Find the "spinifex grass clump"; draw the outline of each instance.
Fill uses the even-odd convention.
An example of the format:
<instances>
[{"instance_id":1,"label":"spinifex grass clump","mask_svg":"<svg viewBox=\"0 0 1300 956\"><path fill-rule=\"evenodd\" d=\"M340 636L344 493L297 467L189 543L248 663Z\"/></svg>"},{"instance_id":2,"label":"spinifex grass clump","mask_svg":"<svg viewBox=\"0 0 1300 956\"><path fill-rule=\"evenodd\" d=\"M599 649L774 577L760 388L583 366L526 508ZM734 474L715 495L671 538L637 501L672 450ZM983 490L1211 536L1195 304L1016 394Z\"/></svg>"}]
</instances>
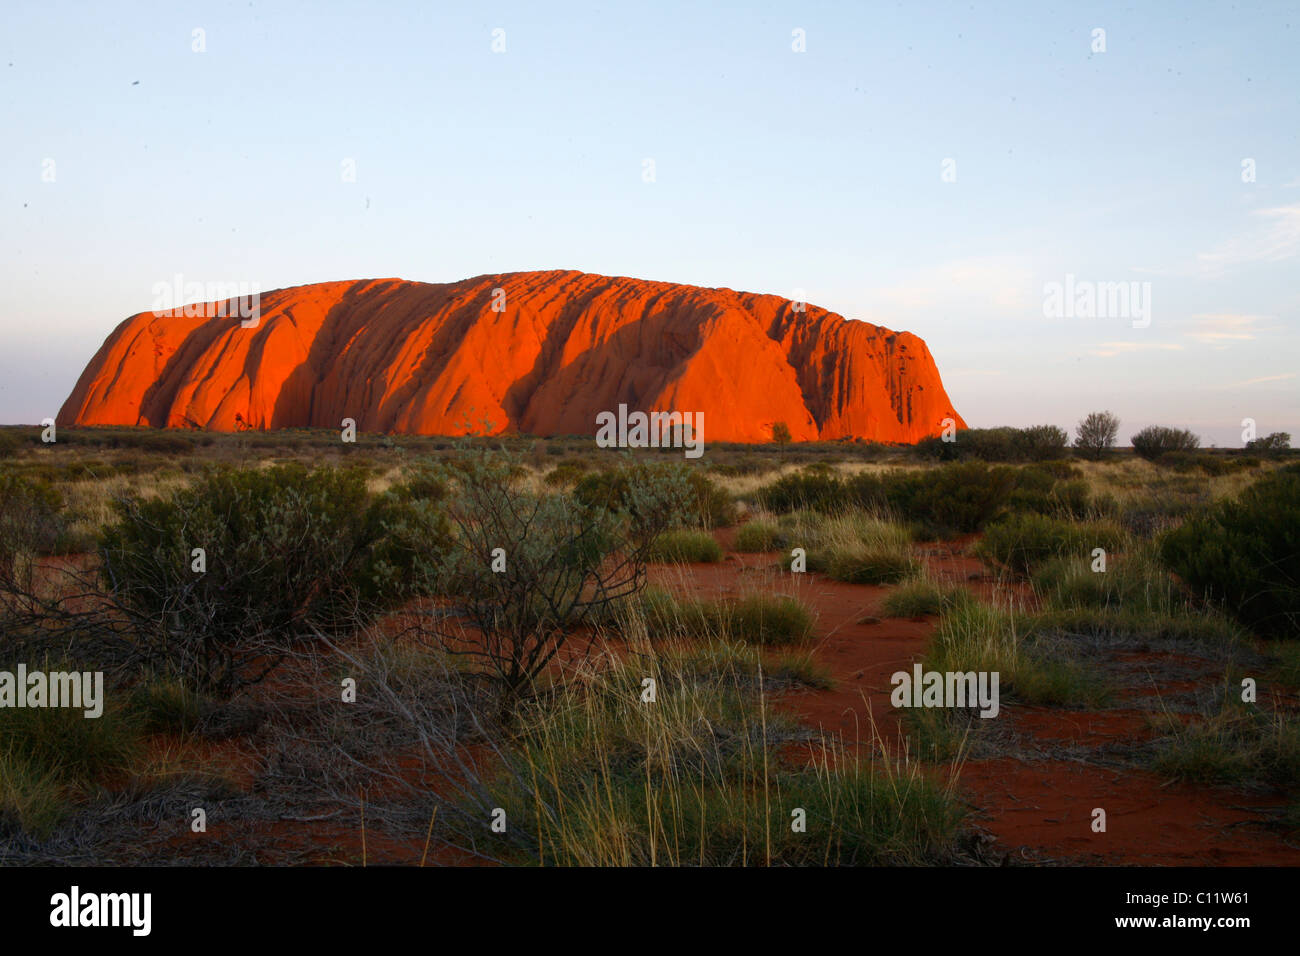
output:
<instances>
[{"instance_id":1,"label":"spinifex grass clump","mask_svg":"<svg viewBox=\"0 0 1300 956\"><path fill-rule=\"evenodd\" d=\"M835 580L858 584L881 584L899 581L917 572L920 565L912 552L910 532L904 527L866 512L853 510L833 518L811 512L797 512L782 518L783 536L792 548L803 548L806 554L806 570L824 572ZM783 566L790 568L794 559L790 553L783 556Z\"/></svg>"},{"instance_id":2,"label":"spinifex grass clump","mask_svg":"<svg viewBox=\"0 0 1300 956\"><path fill-rule=\"evenodd\" d=\"M753 645L802 645L812 640L814 621L811 612L795 598L767 593L751 593L740 597L714 600L679 598L660 588L647 589L630 607L623 624L625 630L640 621L653 639L685 636L701 641L737 641Z\"/></svg>"},{"instance_id":3,"label":"spinifex grass clump","mask_svg":"<svg viewBox=\"0 0 1300 956\"><path fill-rule=\"evenodd\" d=\"M1032 617L1009 609L1000 609L973 601L959 604L943 614L925 659L925 669L934 671L998 673L1001 693L1029 703L1068 705L1101 703L1108 698L1110 690L1097 675L1079 663L1055 651L1050 640L1050 630Z\"/></svg>"},{"instance_id":4,"label":"spinifex grass clump","mask_svg":"<svg viewBox=\"0 0 1300 956\"><path fill-rule=\"evenodd\" d=\"M1108 559L1104 570L1094 570L1092 558L1087 555L1057 556L1042 562L1030 576L1034 589L1048 606L1055 608L1088 607L1129 607L1164 613L1183 607L1185 603L1170 575L1160 564L1149 546L1139 546L1120 557Z\"/></svg>"},{"instance_id":5,"label":"spinifex grass clump","mask_svg":"<svg viewBox=\"0 0 1300 956\"><path fill-rule=\"evenodd\" d=\"M912 763L893 760L866 762L834 741L812 740L793 723L772 713L765 697L750 680L754 662L737 650L719 647L706 667L699 652L647 654L567 682L554 697L531 704L505 757L505 770L484 785L484 801L505 811L508 827L486 844L507 860L552 865L616 866L639 865L847 865L912 864L941 861L950 850L961 819L951 780L927 775Z\"/></svg>"},{"instance_id":6,"label":"spinifex grass clump","mask_svg":"<svg viewBox=\"0 0 1300 956\"><path fill-rule=\"evenodd\" d=\"M1251 784L1280 787L1293 793L1300 784L1300 722L1294 713L1251 706L1240 702L1240 688L1229 683L1220 710L1204 718L1193 719L1185 725L1177 721L1173 730L1158 741L1152 759L1154 768L1174 779L1231 784Z\"/></svg>"},{"instance_id":7,"label":"spinifex grass clump","mask_svg":"<svg viewBox=\"0 0 1300 956\"><path fill-rule=\"evenodd\" d=\"M906 579L888 594L882 604L882 613L888 617L914 617L932 614L937 614L975 600L969 590L959 585L946 584L922 573Z\"/></svg>"},{"instance_id":8,"label":"spinifex grass clump","mask_svg":"<svg viewBox=\"0 0 1300 956\"><path fill-rule=\"evenodd\" d=\"M61 707L0 709L0 751L30 761L34 761L66 782L87 782L127 766L140 752L142 730L138 718L124 708L115 706L106 709L99 718L86 718L80 710Z\"/></svg>"},{"instance_id":9,"label":"spinifex grass clump","mask_svg":"<svg viewBox=\"0 0 1300 956\"><path fill-rule=\"evenodd\" d=\"M780 528L775 523L765 520L755 519L747 522L738 530L735 541L735 550L744 553L762 552L774 550L783 543L784 537Z\"/></svg>"},{"instance_id":10,"label":"spinifex grass clump","mask_svg":"<svg viewBox=\"0 0 1300 956\"><path fill-rule=\"evenodd\" d=\"M13 829L43 837L73 809L75 798L129 767L142 755L142 725L136 714L111 697L98 717L87 718L83 710L73 707L0 707L0 841ZM63 664L47 662L39 667L47 672L71 670ZM13 671L11 661L3 669Z\"/></svg>"},{"instance_id":11,"label":"spinifex grass clump","mask_svg":"<svg viewBox=\"0 0 1300 956\"><path fill-rule=\"evenodd\" d=\"M58 774L47 765L17 753L0 749L0 841L14 831L26 832L40 836L47 834L70 812L71 808L65 785Z\"/></svg>"},{"instance_id":12,"label":"spinifex grass clump","mask_svg":"<svg viewBox=\"0 0 1300 956\"><path fill-rule=\"evenodd\" d=\"M709 532L684 529L675 529L661 534L654 542L648 554L648 559L656 562L715 563L722 561L724 556L723 550Z\"/></svg>"},{"instance_id":13,"label":"spinifex grass clump","mask_svg":"<svg viewBox=\"0 0 1300 956\"><path fill-rule=\"evenodd\" d=\"M1040 565L1030 578L1043 606L1035 620L1040 626L1082 635L1103 635L1129 639L1172 639L1186 642L1231 643L1242 639L1241 628L1212 608L1191 601L1160 562L1153 546L1144 543L1107 562L1104 570L1094 570L1095 562L1086 556L1052 558Z\"/></svg>"}]
</instances>

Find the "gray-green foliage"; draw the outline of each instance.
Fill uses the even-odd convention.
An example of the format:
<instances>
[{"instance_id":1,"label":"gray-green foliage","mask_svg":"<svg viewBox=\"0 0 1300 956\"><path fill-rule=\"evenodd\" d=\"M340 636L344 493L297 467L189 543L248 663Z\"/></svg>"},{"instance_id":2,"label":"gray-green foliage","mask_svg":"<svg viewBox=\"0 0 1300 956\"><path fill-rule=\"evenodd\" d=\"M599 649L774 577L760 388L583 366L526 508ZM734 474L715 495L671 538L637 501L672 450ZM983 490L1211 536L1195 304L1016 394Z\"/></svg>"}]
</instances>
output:
<instances>
[{"instance_id":1,"label":"gray-green foliage","mask_svg":"<svg viewBox=\"0 0 1300 956\"><path fill-rule=\"evenodd\" d=\"M119 501L117 520L104 531L101 545L103 586L113 607L133 620L138 650L153 669L178 674L203 691L223 695L262 678L296 640L346 632L410 595L423 567L435 559L446 533L436 514L395 494L375 496L368 491L364 474L354 470L287 465L268 469L219 469L165 498Z\"/></svg>"},{"instance_id":2,"label":"gray-green foliage","mask_svg":"<svg viewBox=\"0 0 1300 956\"><path fill-rule=\"evenodd\" d=\"M470 450L443 470L448 493L443 505L453 531L449 552L435 573L435 590L449 601L457 615L435 618L434 634L448 651L478 658L487 674L510 692L519 691L539 675L565 644L571 631L645 586L647 560L658 534L679 523L690 502L691 489L680 469L650 465L629 469L618 502L587 503L574 495L535 490L522 480L512 458L506 451Z\"/></svg>"}]
</instances>

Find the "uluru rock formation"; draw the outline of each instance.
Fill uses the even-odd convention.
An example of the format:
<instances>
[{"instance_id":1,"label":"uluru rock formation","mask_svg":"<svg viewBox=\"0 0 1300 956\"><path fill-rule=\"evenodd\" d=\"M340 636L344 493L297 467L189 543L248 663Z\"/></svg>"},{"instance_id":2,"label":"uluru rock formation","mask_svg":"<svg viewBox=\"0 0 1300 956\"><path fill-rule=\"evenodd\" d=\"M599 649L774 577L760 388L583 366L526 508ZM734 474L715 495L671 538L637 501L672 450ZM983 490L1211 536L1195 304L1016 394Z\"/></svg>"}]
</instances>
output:
<instances>
[{"instance_id":1,"label":"uluru rock formation","mask_svg":"<svg viewBox=\"0 0 1300 956\"><path fill-rule=\"evenodd\" d=\"M320 283L261 293L259 320L245 328L235 310L210 308L132 315L110 334L81 376L56 419L60 424L195 427L224 431L305 426L338 428L344 418L354 419L360 431L452 435L483 428L542 436L595 434L597 413L619 408L703 413L705 441L770 442L774 422L785 422L794 440L855 438L908 443L939 432L946 417L965 427L946 394L927 345L917 336L842 317L810 304L801 310L784 297L567 271L492 274L443 285L388 279Z\"/></svg>"}]
</instances>

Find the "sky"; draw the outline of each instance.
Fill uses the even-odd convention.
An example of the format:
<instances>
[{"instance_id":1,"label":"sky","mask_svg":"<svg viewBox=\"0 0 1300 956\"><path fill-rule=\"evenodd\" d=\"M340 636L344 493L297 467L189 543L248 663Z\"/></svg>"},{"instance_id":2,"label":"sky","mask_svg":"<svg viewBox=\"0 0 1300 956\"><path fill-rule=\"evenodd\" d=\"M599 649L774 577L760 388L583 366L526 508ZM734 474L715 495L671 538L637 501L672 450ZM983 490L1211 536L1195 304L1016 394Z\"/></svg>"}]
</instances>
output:
<instances>
[{"instance_id":1,"label":"sky","mask_svg":"<svg viewBox=\"0 0 1300 956\"><path fill-rule=\"evenodd\" d=\"M1110 409L1122 419L1120 442L1148 423L1192 428L1206 445L1240 447L1246 418L1260 433L1300 431L1300 11L1297 3L738 3L144 2L120 4L5 1L0 26L0 423L33 423L55 415L87 362L121 319L152 307L159 282L239 283L263 291L317 281L386 277L439 282L498 272L560 268L784 295L926 339L954 406L972 427L1053 423L1070 430L1088 411Z\"/></svg>"}]
</instances>

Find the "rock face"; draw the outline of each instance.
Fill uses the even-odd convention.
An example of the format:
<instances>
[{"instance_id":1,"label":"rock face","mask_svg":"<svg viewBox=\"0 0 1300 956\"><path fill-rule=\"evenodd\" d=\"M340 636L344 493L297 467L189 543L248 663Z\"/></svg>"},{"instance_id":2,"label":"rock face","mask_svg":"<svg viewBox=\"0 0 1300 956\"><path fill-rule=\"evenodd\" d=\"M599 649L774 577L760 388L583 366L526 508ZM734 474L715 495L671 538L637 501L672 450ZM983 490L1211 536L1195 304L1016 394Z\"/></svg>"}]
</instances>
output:
<instances>
[{"instance_id":1,"label":"rock face","mask_svg":"<svg viewBox=\"0 0 1300 956\"><path fill-rule=\"evenodd\" d=\"M563 271L482 276L444 285L389 279L321 283L262 293L258 323L244 328L234 307L221 316L214 308L133 315L113 331L90 362L58 415L59 424L194 427L225 431L303 426L339 428L343 418L353 418L359 431L452 435L484 430L545 436L595 434L597 413L626 404L630 410L703 412L704 441L770 442L774 422L785 422L794 441L849 438L908 443L939 432L946 417L966 427L952 407L925 342L908 332L894 332L809 305L800 312L784 297Z\"/></svg>"}]
</instances>

